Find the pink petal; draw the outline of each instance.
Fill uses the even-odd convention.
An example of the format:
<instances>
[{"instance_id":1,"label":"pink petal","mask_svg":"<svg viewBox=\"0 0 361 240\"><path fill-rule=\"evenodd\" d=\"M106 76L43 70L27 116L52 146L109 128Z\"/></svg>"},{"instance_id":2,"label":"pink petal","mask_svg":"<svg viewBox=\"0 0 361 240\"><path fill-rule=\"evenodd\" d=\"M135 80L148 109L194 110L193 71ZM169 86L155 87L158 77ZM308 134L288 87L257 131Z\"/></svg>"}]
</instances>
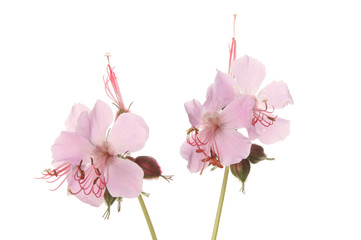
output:
<instances>
[{"instance_id":1,"label":"pink petal","mask_svg":"<svg viewBox=\"0 0 361 240\"><path fill-rule=\"evenodd\" d=\"M113 120L113 115L111 109L107 104L100 100L98 100L95 105L91 112L89 113L90 125L90 132L91 132L90 136L91 142L95 145L101 145L105 140L107 130L109 126Z\"/></svg>"},{"instance_id":2,"label":"pink petal","mask_svg":"<svg viewBox=\"0 0 361 240\"><path fill-rule=\"evenodd\" d=\"M259 136L259 135L256 130L256 127L251 124L247 129L248 132L248 136L250 140L254 140L258 138Z\"/></svg>"},{"instance_id":3,"label":"pink petal","mask_svg":"<svg viewBox=\"0 0 361 240\"><path fill-rule=\"evenodd\" d=\"M235 84L234 80L230 75L217 70L217 75L216 75L214 83L210 85L207 91L207 98L205 104L204 102L204 107L206 111L218 111L225 107L228 104L235 98L239 95L234 88Z\"/></svg>"},{"instance_id":4,"label":"pink petal","mask_svg":"<svg viewBox=\"0 0 361 240\"><path fill-rule=\"evenodd\" d=\"M203 110L202 106L200 102L196 100L193 100L189 101L184 104L186 112L187 112L189 120L192 126L195 127L199 125L202 116Z\"/></svg>"},{"instance_id":5,"label":"pink petal","mask_svg":"<svg viewBox=\"0 0 361 240\"><path fill-rule=\"evenodd\" d=\"M66 129L66 131L73 132L75 131L77 125L77 121L81 113L85 111L85 112L89 112L89 108L82 104L78 103L79 104L74 104L70 113L65 123Z\"/></svg>"},{"instance_id":6,"label":"pink petal","mask_svg":"<svg viewBox=\"0 0 361 240\"><path fill-rule=\"evenodd\" d=\"M119 197L134 198L139 196L142 191L143 179L144 174L142 169L138 165L132 161L126 159L112 158L110 163L108 167L108 179L107 187L110 194L114 197Z\"/></svg>"},{"instance_id":7,"label":"pink petal","mask_svg":"<svg viewBox=\"0 0 361 240\"><path fill-rule=\"evenodd\" d=\"M68 191L69 195L73 195L83 202L95 207L99 207L104 201L104 199L103 195L98 198L93 193L86 195L83 190L80 190L80 187L78 182L76 181L71 181L73 182L69 182L68 189Z\"/></svg>"},{"instance_id":8,"label":"pink petal","mask_svg":"<svg viewBox=\"0 0 361 240\"><path fill-rule=\"evenodd\" d=\"M257 96L258 101L264 105L263 100L267 100L267 103L268 107L278 108L276 109L282 108L289 104L293 104L293 99L286 84L284 82L280 81L273 81L273 82L269 84L259 92L258 97Z\"/></svg>"},{"instance_id":9,"label":"pink petal","mask_svg":"<svg viewBox=\"0 0 361 240\"><path fill-rule=\"evenodd\" d=\"M139 116L135 114L131 113L124 113L119 115L115 122L113 127L110 132L108 137L108 141L113 149L114 153L119 153L132 152L137 151L144 147L145 143L148 138L149 134L149 130L147 125L143 119Z\"/></svg>"},{"instance_id":10,"label":"pink petal","mask_svg":"<svg viewBox=\"0 0 361 240\"><path fill-rule=\"evenodd\" d=\"M249 95L255 95L258 90L260 85L264 79L266 74L265 70L265 66L257 60L253 58L246 55L246 56L240 58L233 62L231 70L235 77L238 85L241 91L241 93Z\"/></svg>"},{"instance_id":11,"label":"pink petal","mask_svg":"<svg viewBox=\"0 0 361 240\"><path fill-rule=\"evenodd\" d=\"M205 163L201 161L204 157L205 156L201 153L196 153L196 147L194 147L190 145L186 142L184 142L181 147L180 149L180 153L182 157L188 161L188 165L187 166L190 172L195 173L201 171L203 167L204 168L208 166L208 163Z\"/></svg>"},{"instance_id":12,"label":"pink petal","mask_svg":"<svg viewBox=\"0 0 361 240\"><path fill-rule=\"evenodd\" d=\"M273 123L274 124L268 127L265 127L261 124L257 123L256 126L257 133L260 134L258 138L262 143L267 144L271 144L279 141L284 139L289 135L290 129L290 121L278 117Z\"/></svg>"},{"instance_id":13,"label":"pink petal","mask_svg":"<svg viewBox=\"0 0 361 240\"><path fill-rule=\"evenodd\" d=\"M85 162L89 161L89 157L92 151L93 147L89 141L81 135L76 133L62 131L60 135L55 141L54 145L51 148L53 156L54 162L62 161L66 161L76 165L80 163L81 159Z\"/></svg>"},{"instance_id":14,"label":"pink petal","mask_svg":"<svg viewBox=\"0 0 361 240\"><path fill-rule=\"evenodd\" d=\"M222 105L220 109L224 108L227 105L236 98L239 94L240 93L236 92L235 85L236 83L232 76L228 74L217 70L217 74L214 83L215 88L218 100L220 101L221 105Z\"/></svg>"},{"instance_id":15,"label":"pink petal","mask_svg":"<svg viewBox=\"0 0 361 240\"><path fill-rule=\"evenodd\" d=\"M217 145L218 150L221 164L228 166L232 164L237 163L248 156L250 152L251 144L250 140L242 135L242 134L233 129L228 129L217 133L215 137L215 141Z\"/></svg>"},{"instance_id":16,"label":"pink petal","mask_svg":"<svg viewBox=\"0 0 361 240\"><path fill-rule=\"evenodd\" d=\"M85 111L81 113L78 119L77 128L76 126L75 132L80 134L86 138L90 140L89 141L91 140L91 123L89 113Z\"/></svg>"},{"instance_id":17,"label":"pink petal","mask_svg":"<svg viewBox=\"0 0 361 240\"><path fill-rule=\"evenodd\" d=\"M249 126L251 122L251 120L253 113L253 109L255 104L255 100L253 97L246 95L242 95L227 105L227 107L221 112L222 120L226 125L225 127L230 128L236 129L237 128L245 128Z\"/></svg>"},{"instance_id":18,"label":"pink petal","mask_svg":"<svg viewBox=\"0 0 361 240\"><path fill-rule=\"evenodd\" d=\"M220 110L218 105L217 102L217 97L214 83L210 85L207 90L206 100L203 105L204 111L208 112L209 111L213 111Z\"/></svg>"}]
</instances>

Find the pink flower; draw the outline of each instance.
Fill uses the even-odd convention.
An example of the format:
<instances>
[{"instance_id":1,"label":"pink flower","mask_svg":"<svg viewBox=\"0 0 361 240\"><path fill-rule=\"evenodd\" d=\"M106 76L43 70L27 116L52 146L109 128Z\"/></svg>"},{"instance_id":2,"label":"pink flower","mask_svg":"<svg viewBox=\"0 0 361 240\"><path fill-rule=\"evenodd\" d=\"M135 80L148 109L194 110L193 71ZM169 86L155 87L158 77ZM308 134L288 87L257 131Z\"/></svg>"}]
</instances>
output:
<instances>
[{"instance_id":1,"label":"pink flower","mask_svg":"<svg viewBox=\"0 0 361 240\"><path fill-rule=\"evenodd\" d=\"M216 99L207 99L206 103L202 106L198 101L194 100L185 103L185 108L188 114L189 120L192 126L188 131L187 140L181 147L181 153L182 157L188 160L188 169L192 172L204 171L202 170L210 164L220 167L227 166L240 161L248 156L250 151L251 142L235 129L248 127L251 120L252 111L255 101L252 97L244 96L240 96L226 106Z\"/></svg>"},{"instance_id":2,"label":"pink flower","mask_svg":"<svg viewBox=\"0 0 361 240\"><path fill-rule=\"evenodd\" d=\"M231 74L228 74L218 71L215 81L208 91L209 96L216 99L225 106L233 100L241 95L246 95L251 96L256 100L253 109L252 125L251 123L247 129L251 140L258 138L262 143L269 144L282 140L289 135L290 125L290 121L276 116L273 110L282 108L289 104L293 104L293 100L286 84L281 81L274 81L261 90L258 94L256 94L261 84L265 77L265 66L254 58L248 56L244 56L234 61L231 67Z\"/></svg>"},{"instance_id":3,"label":"pink flower","mask_svg":"<svg viewBox=\"0 0 361 240\"><path fill-rule=\"evenodd\" d=\"M102 101L98 101L90 112L85 108L79 106L80 111L72 111L73 115L68 118L68 131L63 131L57 139L52 147L53 158L55 163L64 164L70 164L69 174L72 178L68 177L68 184L69 192L75 195L82 201L94 206L98 206L105 201L103 197L106 188L113 197L122 197L131 198L136 197L141 193L144 173L142 169L134 162L125 157L130 153L139 150L144 146L148 136L148 127L142 118L132 113L125 113L118 116L111 130L107 130L113 119L113 115L109 106ZM71 119L78 119L75 125Z\"/></svg>"}]
</instances>

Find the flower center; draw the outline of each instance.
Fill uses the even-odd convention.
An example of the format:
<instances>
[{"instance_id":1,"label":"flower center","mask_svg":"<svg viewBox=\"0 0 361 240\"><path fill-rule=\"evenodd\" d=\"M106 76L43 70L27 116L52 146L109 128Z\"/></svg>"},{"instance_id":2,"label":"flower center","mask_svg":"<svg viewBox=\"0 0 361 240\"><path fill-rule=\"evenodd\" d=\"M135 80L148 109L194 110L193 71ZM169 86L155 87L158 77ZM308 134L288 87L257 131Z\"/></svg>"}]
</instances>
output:
<instances>
[{"instance_id":1,"label":"flower center","mask_svg":"<svg viewBox=\"0 0 361 240\"><path fill-rule=\"evenodd\" d=\"M210 134L214 135L221 127L222 129L223 124L221 120L220 113L216 112L212 113L207 113L204 115L203 124L204 128L206 131L210 131Z\"/></svg>"}]
</instances>

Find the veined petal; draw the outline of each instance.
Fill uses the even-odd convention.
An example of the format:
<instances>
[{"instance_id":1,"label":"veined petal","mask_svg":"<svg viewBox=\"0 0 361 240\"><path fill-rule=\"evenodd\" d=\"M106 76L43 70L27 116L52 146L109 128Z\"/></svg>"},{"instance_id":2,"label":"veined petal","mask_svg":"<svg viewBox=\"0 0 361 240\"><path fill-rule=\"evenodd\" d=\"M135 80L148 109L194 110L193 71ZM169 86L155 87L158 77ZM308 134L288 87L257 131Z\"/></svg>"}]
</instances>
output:
<instances>
[{"instance_id":1,"label":"veined petal","mask_svg":"<svg viewBox=\"0 0 361 240\"><path fill-rule=\"evenodd\" d=\"M55 142L51 148L53 156L54 162L63 161L69 162L73 164L78 165L82 159L84 162L89 161L89 155L91 154L93 147L89 141L89 140L85 138L81 135L76 133L63 131L60 135L55 141Z\"/></svg>"},{"instance_id":2,"label":"veined petal","mask_svg":"<svg viewBox=\"0 0 361 240\"><path fill-rule=\"evenodd\" d=\"M246 56L240 58L234 61L231 67L231 70L235 77L242 94L252 95L256 94L262 81L264 80L266 72L265 71L265 67L262 63L255 59L246 55Z\"/></svg>"},{"instance_id":3,"label":"veined petal","mask_svg":"<svg viewBox=\"0 0 361 240\"><path fill-rule=\"evenodd\" d=\"M192 146L186 142L184 142L181 147L180 149L180 153L183 158L188 161L188 165L187 166L189 170L191 173L195 173L201 171L203 167L204 168L207 167L209 163L207 162L205 163L201 161L201 160L206 157L201 153L197 153L196 150L197 148L193 146Z\"/></svg>"},{"instance_id":4,"label":"veined petal","mask_svg":"<svg viewBox=\"0 0 361 240\"><path fill-rule=\"evenodd\" d=\"M184 104L185 108L186 111L188 115L189 121L193 127L197 127L199 124L200 123L203 111L203 110L202 106L200 102L196 100L193 100L189 101Z\"/></svg>"},{"instance_id":5,"label":"veined petal","mask_svg":"<svg viewBox=\"0 0 361 240\"><path fill-rule=\"evenodd\" d=\"M243 159L248 157L250 151L251 145L251 141L240 133L233 129L228 129L218 132L215 137L215 141L216 142L221 164L228 166L232 164L237 163Z\"/></svg>"},{"instance_id":6,"label":"veined petal","mask_svg":"<svg viewBox=\"0 0 361 240\"><path fill-rule=\"evenodd\" d=\"M290 121L277 117L277 118L273 123L273 124L268 127L266 127L261 124L257 123L256 126L256 130L259 135L258 139L263 143L266 144L271 144L279 141L284 139L289 135L290 129Z\"/></svg>"},{"instance_id":7,"label":"veined petal","mask_svg":"<svg viewBox=\"0 0 361 240\"><path fill-rule=\"evenodd\" d=\"M106 133L109 126L113 120L113 115L111 109L107 104L100 100L98 100L95 105L91 112L89 113L90 129L90 136L91 142L95 145L101 145L105 140Z\"/></svg>"},{"instance_id":8,"label":"veined petal","mask_svg":"<svg viewBox=\"0 0 361 240\"><path fill-rule=\"evenodd\" d=\"M108 180L107 187L111 196L118 197L133 198L138 197L142 190L144 172L135 162L125 159L114 158L110 160L108 168Z\"/></svg>"},{"instance_id":9,"label":"veined petal","mask_svg":"<svg viewBox=\"0 0 361 240\"><path fill-rule=\"evenodd\" d=\"M144 147L145 143L148 138L149 134L149 130L147 125L143 119L139 116L135 114L131 113L124 113L119 115L114 124L114 125L109 134L108 139L109 144L112 146L112 151L115 151L115 153L119 153L132 152L137 151Z\"/></svg>"},{"instance_id":10,"label":"veined petal","mask_svg":"<svg viewBox=\"0 0 361 240\"><path fill-rule=\"evenodd\" d=\"M240 128L245 128L249 126L250 125L253 113L253 109L255 105L255 99L252 97L248 95L242 95L237 98L227 105L225 109L221 112L222 120L227 128L231 128L235 129Z\"/></svg>"},{"instance_id":11,"label":"veined petal","mask_svg":"<svg viewBox=\"0 0 361 240\"><path fill-rule=\"evenodd\" d=\"M259 102L259 104L263 104L264 106L262 107L266 107L264 104L264 100L267 100L267 103L268 107L272 107L277 109L282 108L289 104L294 104L293 99L286 84L284 82L280 81L273 81L260 91L257 98Z\"/></svg>"},{"instance_id":12,"label":"veined petal","mask_svg":"<svg viewBox=\"0 0 361 240\"><path fill-rule=\"evenodd\" d=\"M89 108L86 106L82 104L78 103L79 104L74 104L70 113L65 122L66 130L66 131L73 132L75 131L77 124L78 119L81 113L85 111L85 112L89 112Z\"/></svg>"}]
</instances>

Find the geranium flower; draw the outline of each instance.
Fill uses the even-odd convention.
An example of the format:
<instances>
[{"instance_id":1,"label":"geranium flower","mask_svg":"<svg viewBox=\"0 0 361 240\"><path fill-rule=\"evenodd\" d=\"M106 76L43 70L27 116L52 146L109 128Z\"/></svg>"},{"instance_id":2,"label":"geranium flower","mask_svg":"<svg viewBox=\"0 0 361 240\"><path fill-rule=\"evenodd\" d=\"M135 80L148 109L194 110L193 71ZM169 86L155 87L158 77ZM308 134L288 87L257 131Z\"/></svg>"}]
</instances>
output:
<instances>
[{"instance_id":1,"label":"geranium flower","mask_svg":"<svg viewBox=\"0 0 361 240\"><path fill-rule=\"evenodd\" d=\"M215 98L209 97L203 106L196 99L185 103L185 108L188 114L189 120L192 126L188 131L187 140L181 147L181 153L182 157L188 160L188 169L192 172L204 171L202 170L210 164L219 167L227 166L240 161L248 156L250 151L251 142L235 129L248 127L255 101L252 97L246 96L240 96L226 106Z\"/></svg>"},{"instance_id":2,"label":"geranium flower","mask_svg":"<svg viewBox=\"0 0 361 240\"><path fill-rule=\"evenodd\" d=\"M290 121L276 116L273 110L283 108L289 104L293 104L293 100L286 84L281 81L273 81L257 94L257 92L261 84L265 77L265 66L257 60L249 56L245 56L233 61L231 68L231 74L228 74L218 71L215 81L208 91L208 95L211 95L211 98L215 98L225 106L233 100L241 95L246 95L251 96L256 100L253 110L252 124L247 128L250 140L258 138L262 143L269 144L282 140L289 135L290 125Z\"/></svg>"},{"instance_id":3,"label":"geranium flower","mask_svg":"<svg viewBox=\"0 0 361 240\"><path fill-rule=\"evenodd\" d=\"M137 164L126 158L127 154L141 149L144 145L148 137L148 127L142 118L132 113L125 113L118 116L111 130L106 132L113 119L113 115L109 106L101 101L97 101L92 111L82 111L78 117L77 124L74 131L66 131L62 132L55 142L52 148L53 157L55 162L66 162L71 163L73 168L76 168L73 175L74 181L69 182L69 192L75 195L82 201L94 206L99 206L104 200L103 196L106 188L113 197L122 197L131 198L136 197L142 192L143 171Z\"/></svg>"}]
</instances>

